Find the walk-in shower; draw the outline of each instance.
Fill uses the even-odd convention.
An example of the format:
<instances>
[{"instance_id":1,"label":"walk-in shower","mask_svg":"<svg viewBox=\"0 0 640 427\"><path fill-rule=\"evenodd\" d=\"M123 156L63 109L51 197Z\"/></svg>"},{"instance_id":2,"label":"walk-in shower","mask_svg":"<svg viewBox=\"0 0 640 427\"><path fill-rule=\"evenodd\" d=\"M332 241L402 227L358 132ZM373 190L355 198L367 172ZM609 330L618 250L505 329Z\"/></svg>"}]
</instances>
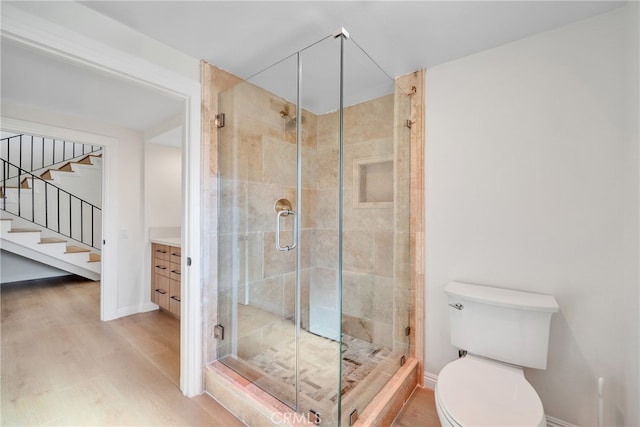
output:
<instances>
[{"instance_id":1,"label":"walk-in shower","mask_svg":"<svg viewBox=\"0 0 640 427\"><path fill-rule=\"evenodd\" d=\"M410 327L410 98L343 29L219 93L218 108L224 116L224 126L218 128L218 199L218 237L216 359L314 423L349 426L409 356Z\"/></svg>"}]
</instances>

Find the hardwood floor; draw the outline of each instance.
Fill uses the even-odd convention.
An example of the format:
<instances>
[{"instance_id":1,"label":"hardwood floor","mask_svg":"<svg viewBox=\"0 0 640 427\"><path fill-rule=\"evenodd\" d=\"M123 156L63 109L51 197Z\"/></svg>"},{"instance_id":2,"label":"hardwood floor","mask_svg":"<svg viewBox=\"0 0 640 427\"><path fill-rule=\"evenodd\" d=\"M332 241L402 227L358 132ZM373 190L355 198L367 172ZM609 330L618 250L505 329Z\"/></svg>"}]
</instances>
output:
<instances>
[{"instance_id":1,"label":"hardwood floor","mask_svg":"<svg viewBox=\"0 0 640 427\"><path fill-rule=\"evenodd\" d=\"M441 427L435 406L434 395L433 390L427 389L417 388L403 408L392 425L394 427Z\"/></svg>"},{"instance_id":2,"label":"hardwood floor","mask_svg":"<svg viewBox=\"0 0 640 427\"><path fill-rule=\"evenodd\" d=\"M204 395L189 399L183 396L178 387L179 369L179 322L173 317L158 311L134 315L108 322L99 321L99 282L65 280L43 281L17 285L3 285L0 290L1 306L1 425L6 426L31 425L96 425L143 425L244 426L241 422L209 396Z\"/></svg>"},{"instance_id":3,"label":"hardwood floor","mask_svg":"<svg viewBox=\"0 0 640 427\"><path fill-rule=\"evenodd\" d=\"M109 322L99 321L99 283L68 278L2 286L0 290L1 328L0 370L1 386L0 421L1 426L42 425L77 426L165 426L172 425L236 427L245 425L209 396L203 395L190 399L183 396L179 389L179 320L157 311L129 316ZM419 389L415 391L392 426L398 427L439 426L431 391Z\"/></svg>"}]
</instances>

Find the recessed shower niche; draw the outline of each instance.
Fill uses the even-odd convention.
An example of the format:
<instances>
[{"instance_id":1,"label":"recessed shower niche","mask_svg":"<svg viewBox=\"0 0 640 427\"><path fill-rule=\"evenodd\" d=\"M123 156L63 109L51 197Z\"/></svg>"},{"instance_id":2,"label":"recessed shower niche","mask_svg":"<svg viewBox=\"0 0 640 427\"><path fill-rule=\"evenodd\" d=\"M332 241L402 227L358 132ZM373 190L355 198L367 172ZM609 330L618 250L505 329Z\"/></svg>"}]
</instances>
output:
<instances>
[{"instance_id":1,"label":"recessed shower niche","mask_svg":"<svg viewBox=\"0 0 640 427\"><path fill-rule=\"evenodd\" d=\"M354 179L353 191L355 196L354 199L354 207L358 208L392 208L394 197L394 167L393 169L394 160L392 154L378 157L361 159L354 160L354 165L353 169Z\"/></svg>"},{"instance_id":2,"label":"recessed shower niche","mask_svg":"<svg viewBox=\"0 0 640 427\"><path fill-rule=\"evenodd\" d=\"M400 87L344 32L338 32L280 61L243 81L204 64L204 74L217 98L210 97L210 111L225 115L225 125L212 134L217 190L216 276L210 280L207 334L207 358L211 365L206 377L207 390L250 425L277 424L283 414L292 414L327 425L347 425L366 416L368 405L401 372L417 372L415 361L402 365L416 355L411 261L413 238L410 230L412 130L405 125L412 113L413 94L410 87Z\"/></svg>"}]
</instances>

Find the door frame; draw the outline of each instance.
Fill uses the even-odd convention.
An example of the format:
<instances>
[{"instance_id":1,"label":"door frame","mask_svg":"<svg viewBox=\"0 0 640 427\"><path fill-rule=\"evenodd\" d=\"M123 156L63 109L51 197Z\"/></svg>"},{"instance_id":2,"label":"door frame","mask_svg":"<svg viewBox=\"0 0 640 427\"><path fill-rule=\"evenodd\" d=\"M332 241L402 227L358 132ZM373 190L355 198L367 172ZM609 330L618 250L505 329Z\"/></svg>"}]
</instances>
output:
<instances>
[{"instance_id":1,"label":"door frame","mask_svg":"<svg viewBox=\"0 0 640 427\"><path fill-rule=\"evenodd\" d=\"M183 175L183 212L182 237L183 259L182 306L180 345L180 388L187 397L201 394L203 390L201 289L202 261L200 229L200 158L201 82L190 79L171 70L110 46L10 5L2 5L2 27L0 33L2 37L38 50L46 54L87 66L99 72L108 74L179 97L183 102L184 119L182 153ZM109 320L117 317L117 274L107 272L101 291L101 320ZM106 253L105 264L118 265L117 224L107 223L102 233L110 243L114 243ZM117 218L114 203L106 199L108 211L102 213L107 218ZM113 138L102 140L111 153L117 150L117 142ZM109 189L111 180L105 175L105 195L114 193ZM83 140L88 136L97 144L96 135L85 134L78 140ZM114 166L114 161L108 167L105 163L105 171ZM3 126L11 120L3 118Z\"/></svg>"}]
</instances>

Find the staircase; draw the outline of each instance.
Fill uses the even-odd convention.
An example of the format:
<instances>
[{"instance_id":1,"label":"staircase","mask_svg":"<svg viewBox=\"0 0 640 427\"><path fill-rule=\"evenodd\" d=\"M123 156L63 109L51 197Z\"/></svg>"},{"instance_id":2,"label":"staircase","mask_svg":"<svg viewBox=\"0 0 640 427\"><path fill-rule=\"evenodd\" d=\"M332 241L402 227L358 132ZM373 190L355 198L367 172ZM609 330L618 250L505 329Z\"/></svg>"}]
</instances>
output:
<instances>
[{"instance_id":1,"label":"staircase","mask_svg":"<svg viewBox=\"0 0 640 427\"><path fill-rule=\"evenodd\" d=\"M14 135L0 140L0 248L71 273L93 280L100 280L101 264L100 251L102 239L101 234L102 215L101 210L102 160L98 147L58 140L49 140L28 135Z\"/></svg>"},{"instance_id":2,"label":"staircase","mask_svg":"<svg viewBox=\"0 0 640 427\"><path fill-rule=\"evenodd\" d=\"M58 237L47 236L41 228L29 226L17 218L0 218L0 241L2 249L16 254L92 280L100 280L101 262L100 254L83 246L70 244L68 240Z\"/></svg>"}]
</instances>

